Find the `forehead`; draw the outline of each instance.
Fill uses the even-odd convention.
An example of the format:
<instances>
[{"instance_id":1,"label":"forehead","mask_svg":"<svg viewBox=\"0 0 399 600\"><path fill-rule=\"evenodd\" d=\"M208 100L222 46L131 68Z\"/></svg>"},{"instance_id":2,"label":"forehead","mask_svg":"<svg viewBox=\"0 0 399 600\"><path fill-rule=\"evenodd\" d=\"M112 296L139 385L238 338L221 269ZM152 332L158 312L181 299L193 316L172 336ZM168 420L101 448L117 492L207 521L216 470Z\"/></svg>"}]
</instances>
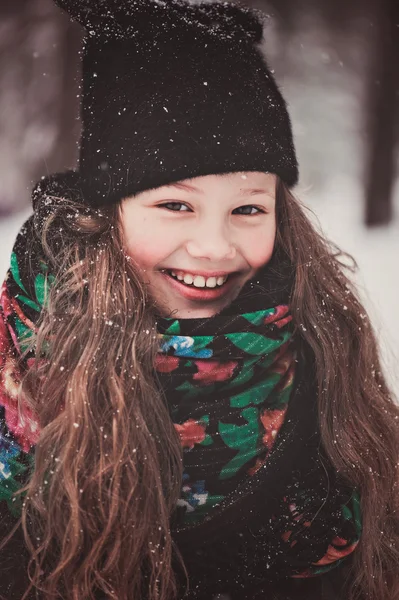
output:
<instances>
[{"instance_id":1,"label":"forehead","mask_svg":"<svg viewBox=\"0 0 399 600\"><path fill-rule=\"evenodd\" d=\"M235 173L211 174L187 179L169 184L154 190L160 190L179 189L183 191L205 193L216 189L230 191L248 191L274 193L276 182L276 177L273 173L253 172L233 172Z\"/></svg>"}]
</instances>

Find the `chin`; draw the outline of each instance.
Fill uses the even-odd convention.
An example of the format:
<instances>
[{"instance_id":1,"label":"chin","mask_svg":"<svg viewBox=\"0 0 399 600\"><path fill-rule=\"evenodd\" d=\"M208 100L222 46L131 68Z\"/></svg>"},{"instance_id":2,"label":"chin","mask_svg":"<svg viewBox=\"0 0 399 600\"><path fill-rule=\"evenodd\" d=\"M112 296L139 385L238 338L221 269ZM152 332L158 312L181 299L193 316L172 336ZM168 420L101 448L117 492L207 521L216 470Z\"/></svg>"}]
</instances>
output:
<instances>
[{"instance_id":1,"label":"chin","mask_svg":"<svg viewBox=\"0 0 399 600\"><path fill-rule=\"evenodd\" d=\"M174 316L181 319L187 319L189 318L194 319L198 318L199 319L210 318L217 314L220 310L201 309L203 310L192 310L188 310L180 311Z\"/></svg>"},{"instance_id":2,"label":"chin","mask_svg":"<svg viewBox=\"0 0 399 600\"><path fill-rule=\"evenodd\" d=\"M214 316L228 306L231 302L231 299L227 302L221 303L220 306L216 305L205 307L196 307L190 308L188 307L176 309L173 316L177 318L183 319L188 318L209 318Z\"/></svg>"}]
</instances>

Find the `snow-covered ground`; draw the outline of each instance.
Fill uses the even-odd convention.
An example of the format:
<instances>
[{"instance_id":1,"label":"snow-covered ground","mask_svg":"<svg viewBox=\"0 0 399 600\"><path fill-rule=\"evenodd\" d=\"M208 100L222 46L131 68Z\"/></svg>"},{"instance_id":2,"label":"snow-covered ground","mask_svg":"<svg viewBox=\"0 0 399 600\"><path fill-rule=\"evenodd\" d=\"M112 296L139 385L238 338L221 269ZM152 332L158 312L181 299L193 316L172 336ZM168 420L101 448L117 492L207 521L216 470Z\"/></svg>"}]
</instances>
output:
<instances>
[{"instance_id":1,"label":"snow-covered ground","mask_svg":"<svg viewBox=\"0 0 399 600\"><path fill-rule=\"evenodd\" d=\"M365 159L365 116L362 110L367 82L367 59L371 51L369 22L363 18L351 25L353 31L331 39L321 25L308 14L298 15L297 30L286 39L278 30L277 24L270 23L266 32L266 50L282 90L289 103L301 170L301 182L296 193L315 213L326 235L355 258L359 266L357 279L365 305L370 314L380 342L385 370L392 388L399 398L399 320L396 313L399 301L399 179L394 193L395 217L389 227L367 230L363 225L363 179L367 167ZM10 251L18 229L30 212L26 211L0 221L1 252L0 257L0 276L6 271Z\"/></svg>"}]
</instances>

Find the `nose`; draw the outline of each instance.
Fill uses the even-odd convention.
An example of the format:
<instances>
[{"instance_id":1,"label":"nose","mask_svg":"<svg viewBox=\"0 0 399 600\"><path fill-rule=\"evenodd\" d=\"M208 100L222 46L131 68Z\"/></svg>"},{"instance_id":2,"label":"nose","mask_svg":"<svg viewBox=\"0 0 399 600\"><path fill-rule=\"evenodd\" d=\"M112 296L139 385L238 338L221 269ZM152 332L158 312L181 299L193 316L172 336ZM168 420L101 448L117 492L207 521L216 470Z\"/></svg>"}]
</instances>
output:
<instances>
[{"instance_id":1,"label":"nose","mask_svg":"<svg viewBox=\"0 0 399 600\"><path fill-rule=\"evenodd\" d=\"M211 260L215 263L221 262L225 260L230 260L235 258L236 254L236 249L230 238L223 229L223 228L214 223L210 225L209 221L206 226L196 226L195 230L186 245L187 252L194 258Z\"/></svg>"}]
</instances>

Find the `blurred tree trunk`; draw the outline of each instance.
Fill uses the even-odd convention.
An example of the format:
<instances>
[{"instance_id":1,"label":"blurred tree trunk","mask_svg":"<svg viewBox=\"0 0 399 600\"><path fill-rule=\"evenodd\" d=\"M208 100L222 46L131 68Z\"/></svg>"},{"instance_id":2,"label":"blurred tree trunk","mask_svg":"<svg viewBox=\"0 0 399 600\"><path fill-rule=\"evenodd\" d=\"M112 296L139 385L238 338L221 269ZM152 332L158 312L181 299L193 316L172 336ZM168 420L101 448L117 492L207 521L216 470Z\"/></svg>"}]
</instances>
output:
<instances>
[{"instance_id":1,"label":"blurred tree trunk","mask_svg":"<svg viewBox=\"0 0 399 600\"><path fill-rule=\"evenodd\" d=\"M368 226L380 225L389 223L392 217L392 203L393 187L396 174L395 150L398 133L399 95L399 0L379 0L376 4L376 12L377 40L373 62L371 66L369 106L370 147L368 168L366 172L366 210L365 219Z\"/></svg>"},{"instance_id":2,"label":"blurred tree trunk","mask_svg":"<svg viewBox=\"0 0 399 600\"><path fill-rule=\"evenodd\" d=\"M19 210L28 204L32 183L42 176L54 171L74 166L77 154L76 141L79 135L78 110L78 52L81 36L79 26L71 25L67 16L62 14L51 0L14 0L9 2L0 2L0 62L2 66L0 73L0 154L2 158L0 169L1 188L0 195L0 214L7 214Z\"/></svg>"},{"instance_id":3,"label":"blurred tree trunk","mask_svg":"<svg viewBox=\"0 0 399 600\"><path fill-rule=\"evenodd\" d=\"M78 155L78 146L81 128L79 119L80 91L80 82L81 76L79 52L82 44L82 30L77 24L70 21L59 10L57 17L59 28L58 54L59 68L58 99L57 97L58 111L56 129L56 136L51 160L48 164L50 172L72 168L76 166Z\"/></svg>"}]
</instances>

